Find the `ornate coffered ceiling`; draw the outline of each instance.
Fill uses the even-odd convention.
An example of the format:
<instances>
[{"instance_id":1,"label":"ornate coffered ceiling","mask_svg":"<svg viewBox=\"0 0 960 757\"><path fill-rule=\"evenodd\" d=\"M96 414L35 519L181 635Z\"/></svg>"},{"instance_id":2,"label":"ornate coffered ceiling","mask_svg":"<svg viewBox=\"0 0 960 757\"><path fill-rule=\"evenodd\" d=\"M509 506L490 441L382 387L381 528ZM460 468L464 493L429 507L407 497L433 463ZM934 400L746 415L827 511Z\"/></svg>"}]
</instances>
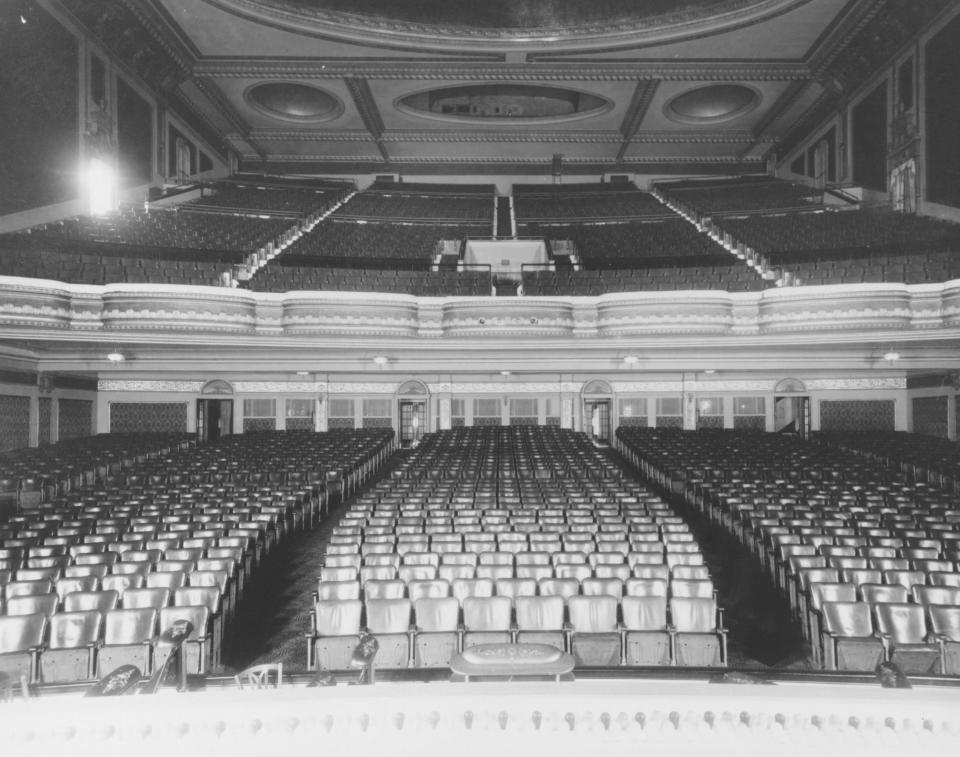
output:
<instances>
[{"instance_id":1,"label":"ornate coffered ceiling","mask_svg":"<svg viewBox=\"0 0 960 757\"><path fill-rule=\"evenodd\" d=\"M243 168L276 172L449 174L550 173L559 153L565 173L587 175L610 172L701 173L760 170L781 139L795 139L795 125L827 112L910 33L946 5L946 0L676 0L591 2L587 0L452 0L406 3L378 0L40 0L75 18L194 123L213 150L238 154ZM522 102L522 95L542 89L574 104L566 116ZM668 143L670 150L649 148Z\"/></svg>"}]
</instances>

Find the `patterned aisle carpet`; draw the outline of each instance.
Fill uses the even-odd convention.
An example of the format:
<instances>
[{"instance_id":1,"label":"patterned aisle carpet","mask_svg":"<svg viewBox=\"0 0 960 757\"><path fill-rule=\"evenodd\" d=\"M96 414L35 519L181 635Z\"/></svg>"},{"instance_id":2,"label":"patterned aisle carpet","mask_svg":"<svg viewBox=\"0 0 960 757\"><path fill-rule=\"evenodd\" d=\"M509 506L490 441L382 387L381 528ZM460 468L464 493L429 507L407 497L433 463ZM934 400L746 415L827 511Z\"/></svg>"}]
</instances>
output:
<instances>
[{"instance_id":1,"label":"patterned aisle carpet","mask_svg":"<svg viewBox=\"0 0 960 757\"><path fill-rule=\"evenodd\" d=\"M278 545L264 562L247 591L234 626L237 630L234 641L225 652L224 673L233 672L260 663L282 662L286 672L306 671L306 642L304 634L310 629L309 614L313 605L312 593L316 590L324 549L332 530L346 510L346 506L340 506L330 512L317 528L293 536Z\"/></svg>"}]
</instances>

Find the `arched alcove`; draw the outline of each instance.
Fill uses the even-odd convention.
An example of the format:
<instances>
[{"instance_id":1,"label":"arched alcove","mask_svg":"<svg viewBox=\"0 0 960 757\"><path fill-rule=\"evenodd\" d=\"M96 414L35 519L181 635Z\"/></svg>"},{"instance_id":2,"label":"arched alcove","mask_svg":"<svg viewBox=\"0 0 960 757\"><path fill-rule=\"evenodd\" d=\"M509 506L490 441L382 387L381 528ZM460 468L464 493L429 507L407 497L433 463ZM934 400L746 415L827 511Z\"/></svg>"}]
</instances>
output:
<instances>
[{"instance_id":1,"label":"arched alcove","mask_svg":"<svg viewBox=\"0 0 960 757\"><path fill-rule=\"evenodd\" d=\"M795 378L784 378L775 385L774 390L774 394L787 394L806 393L807 389L803 381Z\"/></svg>"},{"instance_id":2,"label":"arched alcove","mask_svg":"<svg viewBox=\"0 0 960 757\"><path fill-rule=\"evenodd\" d=\"M232 384L224 380L211 380L204 384L201 390L201 394L206 395L234 395L234 390Z\"/></svg>"}]
</instances>

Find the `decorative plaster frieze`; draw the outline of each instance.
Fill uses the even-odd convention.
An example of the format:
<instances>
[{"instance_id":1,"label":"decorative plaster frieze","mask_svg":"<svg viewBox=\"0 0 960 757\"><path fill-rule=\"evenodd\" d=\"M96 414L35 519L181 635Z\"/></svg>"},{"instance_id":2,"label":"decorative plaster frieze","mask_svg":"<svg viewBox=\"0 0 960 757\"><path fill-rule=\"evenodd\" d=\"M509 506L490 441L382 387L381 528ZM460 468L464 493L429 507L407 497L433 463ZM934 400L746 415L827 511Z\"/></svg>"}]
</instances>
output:
<instances>
[{"instance_id":1,"label":"decorative plaster frieze","mask_svg":"<svg viewBox=\"0 0 960 757\"><path fill-rule=\"evenodd\" d=\"M325 382L285 381L233 381L233 385L235 394L250 393L312 393L322 393L326 391L327 387Z\"/></svg>"},{"instance_id":2,"label":"decorative plaster frieze","mask_svg":"<svg viewBox=\"0 0 960 757\"><path fill-rule=\"evenodd\" d=\"M618 144L623 140L618 134L607 132L573 132L546 131L538 129L529 131L519 132L490 131L484 132L451 131L437 132L415 131L386 131L381 139L385 142L400 143L414 142L423 143L431 142L442 143L470 142L489 143L517 142L522 143L589 143Z\"/></svg>"},{"instance_id":3,"label":"decorative plaster frieze","mask_svg":"<svg viewBox=\"0 0 960 757\"><path fill-rule=\"evenodd\" d=\"M613 381L612 385L614 392L619 394L636 393L668 392L693 391L701 393L706 392L766 392L773 391L775 380L691 380L687 381Z\"/></svg>"},{"instance_id":4,"label":"decorative plaster frieze","mask_svg":"<svg viewBox=\"0 0 960 757\"><path fill-rule=\"evenodd\" d=\"M615 381L610 383L615 393L646 393L650 392L663 393L680 393L685 386L681 381Z\"/></svg>"},{"instance_id":5,"label":"decorative plaster frieze","mask_svg":"<svg viewBox=\"0 0 960 757\"><path fill-rule=\"evenodd\" d=\"M399 384L386 382L381 383L365 382L329 382L327 386L327 392L330 394L351 394L355 395L384 394L395 394L399 388Z\"/></svg>"},{"instance_id":6,"label":"decorative plaster frieze","mask_svg":"<svg viewBox=\"0 0 960 757\"><path fill-rule=\"evenodd\" d=\"M105 392L111 391L116 392L157 392L180 393L195 393L199 394L205 382L201 381L148 380L114 379L99 379L98 384L98 391Z\"/></svg>"},{"instance_id":7,"label":"decorative plaster frieze","mask_svg":"<svg viewBox=\"0 0 960 757\"><path fill-rule=\"evenodd\" d=\"M562 392L562 385L556 382L524 382L520 381L514 382L493 381L489 382L453 382L451 392L456 396L472 394L495 394L506 395L535 393L540 394L556 394Z\"/></svg>"},{"instance_id":8,"label":"decorative plaster frieze","mask_svg":"<svg viewBox=\"0 0 960 757\"><path fill-rule=\"evenodd\" d=\"M866 390L889 389L907 389L906 378L889 377L887 378L847 378L825 379L810 379L804 381L807 390L818 390L822 391L833 390Z\"/></svg>"}]
</instances>

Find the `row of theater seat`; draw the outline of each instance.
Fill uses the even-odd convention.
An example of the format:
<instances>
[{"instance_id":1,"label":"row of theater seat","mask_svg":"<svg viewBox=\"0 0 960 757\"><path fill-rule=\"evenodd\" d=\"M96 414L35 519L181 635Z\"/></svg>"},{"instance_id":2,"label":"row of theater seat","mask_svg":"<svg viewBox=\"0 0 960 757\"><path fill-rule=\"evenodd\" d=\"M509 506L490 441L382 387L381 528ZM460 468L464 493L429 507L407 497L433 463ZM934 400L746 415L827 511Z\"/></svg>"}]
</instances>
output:
<instances>
[{"instance_id":1,"label":"row of theater seat","mask_svg":"<svg viewBox=\"0 0 960 757\"><path fill-rule=\"evenodd\" d=\"M671 211L649 193L640 191L635 188L621 191L596 191L592 186L581 192L552 192L547 188L539 193L525 192L514 196L514 211L518 224L556 222L567 222L575 220L617 219L621 220L660 217L672 215Z\"/></svg>"},{"instance_id":2,"label":"row of theater seat","mask_svg":"<svg viewBox=\"0 0 960 757\"><path fill-rule=\"evenodd\" d=\"M36 503L0 526L6 613L38 609L62 613L71 588L123 594L137 589L164 589L196 608L198 595L206 596L204 623L194 622L197 638L203 638L209 666L218 666L230 619L242 597L243 589L264 556L293 531L313 522L332 497L345 495L374 472L393 448L391 429L318 434L302 432L250 434L187 450L171 450L164 456L131 463L115 470L107 459L96 464L98 475L94 483L78 483L49 501ZM28 636L11 633L0 638L0 669L21 672ZM141 618L131 625L153 639L159 617L171 619L163 607L154 607L152 624ZM25 624L4 620L5 628L27 632ZM135 643L143 653L144 638ZM103 628L110 628L109 610ZM149 657L137 659L149 667Z\"/></svg>"},{"instance_id":3,"label":"row of theater seat","mask_svg":"<svg viewBox=\"0 0 960 757\"><path fill-rule=\"evenodd\" d=\"M653 193L678 211L699 220L711 215L744 212L787 210L821 204L823 193L806 186L766 176L746 176L734 179L670 182L661 182L655 185Z\"/></svg>"},{"instance_id":4,"label":"row of theater seat","mask_svg":"<svg viewBox=\"0 0 960 757\"><path fill-rule=\"evenodd\" d=\"M520 229L520 235L569 241L573 243L581 266L591 269L630 269L654 263L665 265L670 261L680 258L719 257L726 262L730 262L730 254L706 234L701 233L692 225L679 217L661 221L554 225L524 224ZM690 261L681 261L686 265Z\"/></svg>"},{"instance_id":5,"label":"row of theater seat","mask_svg":"<svg viewBox=\"0 0 960 757\"><path fill-rule=\"evenodd\" d=\"M210 186L204 188L203 196L187 203L186 207L235 211L241 210L261 214L291 214L301 217L310 217L330 209L347 195L347 188L329 189L319 189L303 187L286 187L254 185L236 182L218 182Z\"/></svg>"},{"instance_id":6,"label":"row of theater seat","mask_svg":"<svg viewBox=\"0 0 960 757\"><path fill-rule=\"evenodd\" d=\"M952 495L927 485L906 480L901 473L852 454L777 435L724 434L722 446L715 432L673 433L620 428L617 437L627 455L649 475L665 485L680 486L689 502L736 536L761 561L787 599L811 647L814 662L829 666L853 664L852 658L838 661L836 650L843 638L863 629L863 609L857 609L859 621L827 623L825 601L865 601L868 608L886 604L913 604L914 610L898 609L894 616L904 621L894 628L878 624L877 644L888 635L883 654L921 672L955 672L942 650L934 662L927 653L920 662L912 661L907 651L911 644L933 644L931 633L941 634L943 645L960 641L960 607L957 594L940 588L960 585L960 512ZM924 619L927 608L942 605L935 628ZM783 477L785 461L793 461L793 477ZM834 593L821 595L821 583ZM832 610L835 620L847 616Z\"/></svg>"},{"instance_id":7,"label":"row of theater seat","mask_svg":"<svg viewBox=\"0 0 960 757\"><path fill-rule=\"evenodd\" d=\"M713 598L639 596L575 595L566 598L560 595L524 596L496 596L434 597L379 599L335 599L316 603L312 641L308 658L308 667L329 670L348 670L356 643L362 633L373 633L379 642L378 667L447 667L455 654L478 644L548 644L573 654L577 664L588 666L646 665L723 665L726 661L726 633Z\"/></svg>"},{"instance_id":8,"label":"row of theater seat","mask_svg":"<svg viewBox=\"0 0 960 757\"><path fill-rule=\"evenodd\" d=\"M150 675L163 664L170 647L158 643L160 633L178 622L187 621L194 627L183 643L186 673L208 674L217 663L213 656L213 633L211 629L209 608L204 604L180 604L196 600L187 589L177 597L177 603L157 609L153 607L121 609L60 611L52 614L36 613L0 617L0 638L3 648L16 647L13 651L0 653L2 671L33 684L63 683L89 681L101 677L123 665L134 665L144 675Z\"/></svg>"},{"instance_id":9,"label":"row of theater seat","mask_svg":"<svg viewBox=\"0 0 960 757\"><path fill-rule=\"evenodd\" d=\"M899 470L910 479L929 483L947 491L960 492L960 446L947 438L903 432L819 432L815 437L816 442L830 446L835 446L858 455L875 459L888 467Z\"/></svg>"},{"instance_id":10,"label":"row of theater seat","mask_svg":"<svg viewBox=\"0 0 960 757\"><path fill-rule=\"evenodd\" d=\"M519 608L531 599L560 606L559 625L545 629L551 642L564 649L570 646L562 631L564 601L599 598L606 614L613 608L613 621L603 632L616 635L616 650L594 664L620 664L623 657L616 611L627 591L654 598L665 609L668 601L694 599L710 603L709 620L699 615L712 654L722 645L713 586L699 549L685 523L643 485L624 477L622 469L590 444L585 435L550 427L527 426L495 428L474 427L428 435L390 475L360 495L329 536L314 609L315 628L308 640L308 660L323 667L332 663L319 653L334 635L341 646L360 632L359 615L342 616L329 608L339 602L406 601L409 606L423 600L452 600L444 618L455 625L444 632L456 636L460 601L494 598L517 604L512 622L524 627ZM528 638L508 626L496 629L506 643ZM330 613L333 620L350 618L344 627L319 621ZM444 647L446 658L463 647L460 640ZM393 658L393 664L417 664L417 656ZM368 616L365 629L383 628ZM656 631L669 640L666 622ZM718 653L710 665L726 659Z\"/></svg>"}]
</instances>

